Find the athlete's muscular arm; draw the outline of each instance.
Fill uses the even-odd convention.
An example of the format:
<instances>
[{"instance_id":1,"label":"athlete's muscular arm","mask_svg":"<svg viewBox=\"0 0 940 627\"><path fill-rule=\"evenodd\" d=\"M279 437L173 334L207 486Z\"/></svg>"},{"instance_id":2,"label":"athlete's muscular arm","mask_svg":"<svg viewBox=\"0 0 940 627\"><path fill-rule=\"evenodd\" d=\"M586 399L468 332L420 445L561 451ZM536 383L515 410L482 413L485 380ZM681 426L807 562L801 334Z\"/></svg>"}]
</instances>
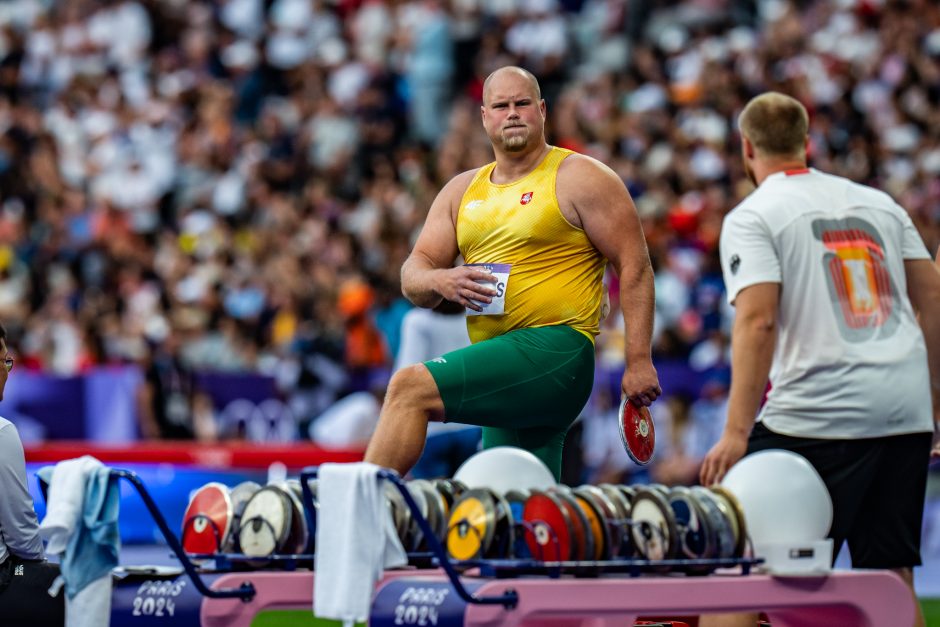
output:
<instances>
[{"instance_id":1,"label":"athlete's muscular arm","mask_svg":"<svg viewBox=\"0 0 940 627\"><path fill-rule=\"evenodd\" d=\"M456 231L456 220L460 202L476 171L470 171L459 175L450 181L435 198L414 248L402 266L401 273L402 291L409 300L419 307L434 308L445 298L478 311L482 309L478 302L489 303L496 292L492 288L478 284L477 280L496 282L496 278L483 271L463 266L455 268L451 267L458 254Z\"/></svg>"},{"instance_id":2,"label":"athlete's muscular arm","mask_svg":"<svg viewBox=\"0 0 940 627\"><path fill-rule=\"evenodd\" d=\"M780 283L760 283L745 288L737 295L735 302L736 314L732 332L732 379L729 399L727 420L722 436L705 457L700 473L700 484L707 486L719 482L724 475L746 452L748 437L753 427L767 384L776 343L777 325L777 313L780 291Z\"/></svg>"},{"instance_id":3,"label":"athlete's muscular arm","mask_svg":"<svg viewBox=\"0 0 940 627\"><path fill-rule=\"evenodd\" d=\"M642 228L634 203L622 181L610 168L593 159L579 155L570 155L560 166L555 190L563 214L573 225L583 228L589 239L606 258L620 278L620 301L626 332L625 353L626 367L622 381L622 392L637 405L650 405L661 393L658 377L651 358L654 300L653 274Z\"/></svg>"}]
</instances>

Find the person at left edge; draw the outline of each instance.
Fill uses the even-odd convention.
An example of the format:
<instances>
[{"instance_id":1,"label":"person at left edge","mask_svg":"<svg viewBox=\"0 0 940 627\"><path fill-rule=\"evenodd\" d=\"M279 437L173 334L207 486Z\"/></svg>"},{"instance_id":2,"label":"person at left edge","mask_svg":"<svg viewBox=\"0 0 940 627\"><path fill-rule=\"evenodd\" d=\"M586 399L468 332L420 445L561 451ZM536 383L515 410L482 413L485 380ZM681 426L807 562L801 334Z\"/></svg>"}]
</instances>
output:
<instances>
[{"instance_id":1,"label":"person at left edge","mask_svg":"<svg viewBox=\"0 0 940 627\"><path fill-rule=\"evenodd\" d=\"M0 624L4 627L51 627L64 625L64 590L53 597L47 591L60 573L59 565L46 561L37 518L27 484L24 450L15 425L0 416ZM13 365L6 343L6 330L0 325L0 354L4 358L0 368L0 401Z\"/></svg>"}]
</instances>

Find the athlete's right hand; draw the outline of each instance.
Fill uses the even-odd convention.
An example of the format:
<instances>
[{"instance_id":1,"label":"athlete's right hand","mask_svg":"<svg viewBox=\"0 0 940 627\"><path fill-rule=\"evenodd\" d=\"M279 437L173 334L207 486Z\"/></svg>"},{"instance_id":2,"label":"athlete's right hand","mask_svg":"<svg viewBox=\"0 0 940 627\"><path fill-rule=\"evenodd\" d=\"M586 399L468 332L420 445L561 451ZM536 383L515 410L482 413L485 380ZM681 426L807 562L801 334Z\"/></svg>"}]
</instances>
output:
<instances>
[{"instance_id":1,"label":"athlete's right hand","mask_svg":"<svg viewBox=\"0 0 940 627\"><path fill-rule=\"evenodd\" d=\"M700 484L707 487L719 483L730 468L743 457L747 449L747 435L742 437L726 431L719 440L705 456L700 472Z\"/></svg>"},{"instance_id":2,"label":"athlete's right hand","mask_svg":"<svg viewBox=\"0 0 940 627\"><path fill-rule=\"evenodd\" d=\"M491 273L478 267L466 266L460 266L441 270L436 273L435 290L446 299L460 304L475 311L482 311L484 305L489 304L497 293L496 289L486 284L491 283L497 283L498 279Z\"/></svg>"}]
</instances>

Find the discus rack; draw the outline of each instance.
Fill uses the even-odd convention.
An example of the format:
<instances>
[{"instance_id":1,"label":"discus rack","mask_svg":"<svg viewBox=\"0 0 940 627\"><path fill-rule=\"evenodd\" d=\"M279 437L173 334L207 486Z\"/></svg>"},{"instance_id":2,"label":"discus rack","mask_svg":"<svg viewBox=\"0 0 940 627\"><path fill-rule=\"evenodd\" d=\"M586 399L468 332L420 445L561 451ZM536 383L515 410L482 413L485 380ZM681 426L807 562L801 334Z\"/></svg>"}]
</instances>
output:
<instances>
[{"instance_id":1,"label":"discus rack","mask_svg":"<svg viewBox=\"0 0 940 627\"><path fill-rule=\"evenodd\" d=\"M544 576L558 578L564 575L579 577L595 577L607 574L626 574L634 578L646 573L684 572L701 573L706 569L741 567L741 575L748 575L752 567L764 561L759 558L669 559L662 560L620 559L597 561L544 561L536 559L481 559L460 561L449 558L440 538L435 534L405 483L395 471L381 468L378 472L379 480L389 481L400 493L427 542L430 552L408 553L409 563L419 568L441 568L459 597L471 605L501 605L510 610L518 604L518 593L510 588L500 595L488 596L475 596L468 591L461 581L460 573L476 569L482 577L506 579L524 576ZM313 566L314 554L274 554L262 557L228 553L196 554L187 553L139 476L131 470L110 469L110 478L113 483L123 478L135 488L170 548L198 592L206 597L215 599L236 598L249 603L257 593L249 580L234 588L211 589L202 579L198 562L214 560L214 571L226 572L256 569L258 564L278 564L285 570L294 570L299 566ZM309 482L318 476L318 467L306 467L300 473L303 506L310 537L314 537L316 521L314 499ZM47 485L40 480L41 493L46 497Z\"/></svg>"},{"instance_id":2,"label":"discus rack","mask_svg":"<svg viewBox=\"0 0 940 627\"><path fill-rule=\"evenodd\" d=\"M432 529L404 482L396 472L388 469L379 469L378 474L379 479L389 481L398 489L431 549L432 565L442 569L459 597L469 604L490 605L499 604L511 610L518 602L518 594L510 589L498 596L475 596L468 591L460 580L460 573L477 567L481 576L504 579L528 575L541 575L556 578L566 575L582 577L593 577L610 573L626 573L633 577L646 573L659 573L676 570L691 572L703 568L726 568L741 567L741 575L748 575L753 566L763 562L760 558L673 559L659 560L631 559L596 561L571 561L549 562L533 559L488 559L457 561L449 558L443 545ZM309 481L317 477L318 467L309 467L301 470L300 477L304 507L310 521L314 506Z\"/></svg>"}]
</instances>

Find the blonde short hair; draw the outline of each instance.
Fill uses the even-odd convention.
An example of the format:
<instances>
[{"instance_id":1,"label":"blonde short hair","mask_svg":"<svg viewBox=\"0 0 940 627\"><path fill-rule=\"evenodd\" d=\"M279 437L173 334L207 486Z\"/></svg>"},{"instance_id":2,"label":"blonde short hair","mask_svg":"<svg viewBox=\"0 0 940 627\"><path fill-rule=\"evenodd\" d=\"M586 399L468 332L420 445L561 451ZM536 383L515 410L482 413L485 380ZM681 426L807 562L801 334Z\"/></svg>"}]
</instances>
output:
<instances>
[{"instance_id":1,"label":"blonde short hair","mask_svg":"<svg viewBox=\"0 0 940 627\"><path fill-rule=\"evenodd\" d=\"M766 92L750 100L741 113L739 119L739 128L742 135L748 139L758 152L766 156L784 157L804 155L809 122L808 114L804 106L796 99L778 92Z\"/></svg>"}]
</instances>

